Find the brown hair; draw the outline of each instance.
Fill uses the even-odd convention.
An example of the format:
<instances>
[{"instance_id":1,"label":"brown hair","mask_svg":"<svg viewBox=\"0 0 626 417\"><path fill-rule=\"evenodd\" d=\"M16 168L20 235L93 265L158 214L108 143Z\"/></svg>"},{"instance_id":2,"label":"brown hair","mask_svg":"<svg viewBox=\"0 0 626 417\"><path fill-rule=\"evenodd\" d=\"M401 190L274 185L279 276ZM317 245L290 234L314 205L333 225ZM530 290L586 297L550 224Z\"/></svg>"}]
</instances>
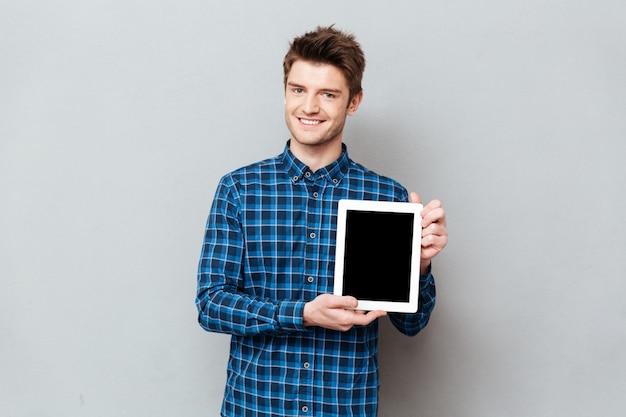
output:
<instances>
[{"instance_id":1,"label":"brown hair","mask_svg":"<svg viewBox=\"0 0 626 417\"><path fill-rule=\"evenodd\" d=\"M365 64L365 58L362 50L354 35L337 30L332 25L328 27L318 26L316 30L295 38L291 43L283 62L284 76L284 84L286 85L289 72L294 62L298 60L310 61L315 63L330 64L340 69L347 81L350 92L349 101L363 90L361 85Z\"/></svg>"}]
</instances>

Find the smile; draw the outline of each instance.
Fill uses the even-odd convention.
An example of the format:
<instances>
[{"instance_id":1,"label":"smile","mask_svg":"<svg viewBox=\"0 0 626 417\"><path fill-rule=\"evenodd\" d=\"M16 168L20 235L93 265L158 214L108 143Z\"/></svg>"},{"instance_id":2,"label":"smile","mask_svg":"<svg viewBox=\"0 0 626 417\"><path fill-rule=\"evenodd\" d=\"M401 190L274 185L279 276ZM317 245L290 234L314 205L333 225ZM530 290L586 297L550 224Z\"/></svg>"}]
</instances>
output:
<instances>
[{"instance_id":1,"label":"smile","mask_svg":"<svg viewBox=\"0 0 626 417\"><path fill-rule=\"evenodd\" d=\"M320 120L315 120L299 118L300 122L306 125L316 125L322 123L322 121Z\"/></svg>"}]
</instances>

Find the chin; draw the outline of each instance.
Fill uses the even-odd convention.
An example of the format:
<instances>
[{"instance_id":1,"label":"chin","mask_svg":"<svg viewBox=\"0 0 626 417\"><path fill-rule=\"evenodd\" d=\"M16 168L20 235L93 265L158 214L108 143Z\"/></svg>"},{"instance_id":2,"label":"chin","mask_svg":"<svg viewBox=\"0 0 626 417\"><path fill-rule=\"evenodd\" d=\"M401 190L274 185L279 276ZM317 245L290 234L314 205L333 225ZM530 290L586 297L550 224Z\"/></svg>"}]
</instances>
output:
<instances>
[{"instance_id":1,"label":"chin","mask_svg":"<svg viewBox=\"0 0 626 417\"><path fill-rule=\"evenodd\" d=\"M330 139L326 138L308 138L296 137L292 136L299 145L313 148L316 147L320 148L325 147L331 146L337 142L341 143L341 140L335 137Z\"/></svg>"}]
</instances>

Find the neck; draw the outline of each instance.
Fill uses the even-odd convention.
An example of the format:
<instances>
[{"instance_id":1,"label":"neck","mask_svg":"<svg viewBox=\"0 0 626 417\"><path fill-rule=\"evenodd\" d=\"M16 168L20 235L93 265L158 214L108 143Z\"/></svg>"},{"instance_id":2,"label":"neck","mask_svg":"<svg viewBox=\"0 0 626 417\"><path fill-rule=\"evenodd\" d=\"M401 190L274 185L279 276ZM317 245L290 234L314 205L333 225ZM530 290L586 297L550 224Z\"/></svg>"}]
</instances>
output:
<instances>
[{"instance_id":1,"label":"neck","mask_svg":"<svg viewBox=\"0 0 626 417\"><path fill-rule=\"evenodd\" d=\"M330 142L331 143L319 144L314 146L304 145L292 139L290 143L290 149L296 158L305 164L314 172L334 162L340 157L342 150L342 144L341 140Z\"/></svg>"}]
</instances>

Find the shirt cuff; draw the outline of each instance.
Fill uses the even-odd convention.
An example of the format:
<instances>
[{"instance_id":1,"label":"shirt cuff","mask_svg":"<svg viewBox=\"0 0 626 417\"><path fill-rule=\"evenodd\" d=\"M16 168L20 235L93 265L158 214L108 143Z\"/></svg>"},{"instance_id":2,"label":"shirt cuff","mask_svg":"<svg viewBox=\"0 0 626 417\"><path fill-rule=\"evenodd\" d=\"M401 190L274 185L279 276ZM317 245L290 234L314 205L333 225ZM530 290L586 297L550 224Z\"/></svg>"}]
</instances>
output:
<instances>
[{"instance_id":1,"label":"shirt cuff","mask_svg":"<svg viewBox=\"0 0 626 417\"><path fill-rule=\"evenodd\" d=\"M420 290L422 291L424 290L434 282L434 278L431 272L432 270L432 263L430 264L428 268L427 273L424 275L420 275Z\"/></svg>"},{"instance_id":2,"label":"shirt cuff","mask_svg":"<svg viewBox=\"0 0 626 417\"><path fill-rule=\"evenodd\" d=\"M279 325L282 330L289 331L300 331L305 329L303 318L305 301L284 301L279 304L277 319Z\"/></svg>"}]
</instances>

